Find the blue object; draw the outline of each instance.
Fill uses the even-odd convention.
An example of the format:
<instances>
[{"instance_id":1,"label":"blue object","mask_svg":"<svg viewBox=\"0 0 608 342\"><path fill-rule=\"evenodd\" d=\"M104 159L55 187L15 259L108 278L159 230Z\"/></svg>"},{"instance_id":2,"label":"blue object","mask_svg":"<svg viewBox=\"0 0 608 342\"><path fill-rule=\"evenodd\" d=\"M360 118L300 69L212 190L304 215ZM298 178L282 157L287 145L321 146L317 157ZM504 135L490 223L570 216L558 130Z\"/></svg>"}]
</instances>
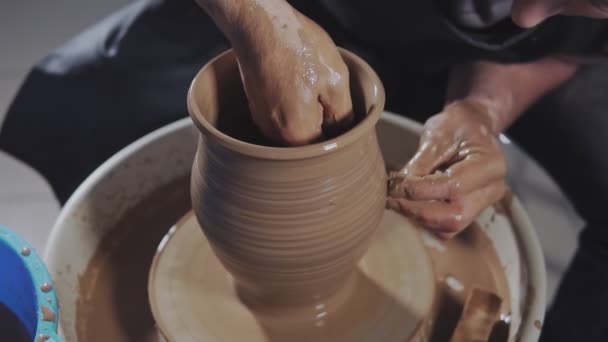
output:
<instances>
[{"instance_id":1,"label":"blue object","mask_svg":"<svg viewBox=\"0 0 608 342\"><path fill-rule=\"evenodd\" d=\"M33 341L58 342L62 341L57 335L58 309L57 300L53 282L44 263L30 245L15 233L0 225L0 303L10 310L22 324L24 329ZM0 336L0 341L4 341L4 336Z\"/></svg>"}]
</instances>

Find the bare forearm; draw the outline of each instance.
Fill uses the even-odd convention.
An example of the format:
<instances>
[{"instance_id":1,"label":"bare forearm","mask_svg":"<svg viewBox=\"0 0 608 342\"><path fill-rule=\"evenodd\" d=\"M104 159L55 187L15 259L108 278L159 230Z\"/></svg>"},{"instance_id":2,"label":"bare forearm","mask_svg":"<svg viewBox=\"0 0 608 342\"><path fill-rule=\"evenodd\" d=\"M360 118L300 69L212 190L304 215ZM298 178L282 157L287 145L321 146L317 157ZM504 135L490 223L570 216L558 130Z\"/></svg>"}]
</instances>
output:
<instances>
[{"instance_id":1,"label":"bare forearm","mask_svg":"<svg viewBox=\"0 0 608 342\"><path fill-rule=\"evenodd\" d=\"M576 72L579 64L575 61L551 57L525 64L513 64L507 65L488 62L476 62L471 64L458 66L453 69L448 87L447 96L448 102L461 99L470 99L482 103L488 107L493 131L499 133L508 127L523 112L530 106L544 95L568 79Z\"/></svg>"},{"instance_id":2,"label":"bare forearm","mask_svg":"<svg viewBox=\"0 0 608 342\"><path fill-rule=\"evenodd\" d=\"M237 38L253 26L260 20L267 19L277 20L293 15L291 7L285 0L196 0L199 5L209 14L220 29L230 40Z\"/></svg>"},{"instance_id":3,"label":"bare forearm","mask_svg":"<svg viewBox=\"0 0 608 342\"><path fill-rule=\"evenodd\" d=\"M202 7L226 36L231 36L232 28L238 23L239 19L242 15L244 5L250 1L238 0L196 0L198 4Z\"/></svg>"}]
</instances>

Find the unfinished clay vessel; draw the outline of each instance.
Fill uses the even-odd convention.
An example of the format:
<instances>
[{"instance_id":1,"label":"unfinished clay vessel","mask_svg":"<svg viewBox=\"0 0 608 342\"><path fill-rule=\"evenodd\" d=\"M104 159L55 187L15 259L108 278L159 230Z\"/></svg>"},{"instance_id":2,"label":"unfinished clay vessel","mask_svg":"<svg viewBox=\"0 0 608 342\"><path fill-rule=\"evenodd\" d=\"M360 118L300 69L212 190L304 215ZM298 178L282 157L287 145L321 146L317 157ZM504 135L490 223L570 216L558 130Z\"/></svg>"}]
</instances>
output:
<instances>
[{"instance_id":1,"label":"unfinished clay vessel","mask_svg":"<svg viewBox=\"0 0 608 342\"><path fill-rule=\"evenodd\" d=\"M350 69L354 95L359 101L356 111L359 121L355 127L339 137L317 144L292 148L263 146L264 140L257 136L250 120L234 54L227 52L206 66L193 82L188 101L191 117L202 133L193 168L191 189L194 211L210 244L222 263L233 276L242 299L254 305L290 305L332 295L341 288L365 252L382 216L386 198L386 180L384 164L376 136L375 127L384 106L384 91L378 77L368 65L351 53L343 52L343 56Z\"/></svg>"},{"instance_id":2,"label":"unfinished clay vessel","mask_svg":"<svg viewBox=\"0 0 608 342\"><path fill-rule=\"evenodd\" d=\"M320 341L347 342L447 340L459 318L468 293L475 289L482 294L496 295L496 305L476 305L480 300L468 300L471 313L490 307L488 326L474 327L481 333L492 332L495 316L510 312L510 302L506 280L494 251L479 228L471 229L448 247L421 232L403 216L386 210L386 169L375 129L384 105L384 90L378 77L366 63L349 52L341 51L349 70L356 125L340 136L318 143L301 147L272 147L260 136L250 118L235 56L230 52L224 53L204 67L194 80L188 96L189 111L201 135L192 170L191 189L193 211L171 228L159 246L150 269L148 288L150 304L161 339L172 341L204 341L297 342ZM430 252L428 246L439 250L437 256ZM469 318L462 325L468 329Z\"/></svg>"},{"instance_id":3,"label":"unfinished clay vessel","mask_svg":"<svg viewBox=\"0 0 608 342\"><path fill-rule=\"evenodd\" d=\"M390 261L380 251L390 245L377 244L367 262L373 272L356 267L370 246L385 212L386 190L386 172L375 129L384 105L384 90L378 77L366 63L351 53L342 50L342 55L349 69L356 124L342 135L320 143L299 147L269 147L251 122L235 56L230 52L221 55L202 69L191 86L188 101L191 117L201 133L192 171L191 189L193 210L198 222L186 217L166 236L167 243L161 245L151 269L149 285L152 309L163 337L171 341L181 341L189 336L196 340L236 341L245 338L250 341L372 341L385 334L404 340L419 326L420 316L429 310L434 289L430 264L420 244L406 250L415 255L402 255ZM424 270L419 281L411 289L417 290L420 300L406 298L411 310L404 310L384 288L399 292L401 273L390 270L411 270L421 265ZM402 230L401 235L415 236L412 231ZM199 226L204 233L204 239L195 233ZM403 259L408 266L398 265ZM418 241L415 237L404 241Z\"/></svg>"}]
</instances>

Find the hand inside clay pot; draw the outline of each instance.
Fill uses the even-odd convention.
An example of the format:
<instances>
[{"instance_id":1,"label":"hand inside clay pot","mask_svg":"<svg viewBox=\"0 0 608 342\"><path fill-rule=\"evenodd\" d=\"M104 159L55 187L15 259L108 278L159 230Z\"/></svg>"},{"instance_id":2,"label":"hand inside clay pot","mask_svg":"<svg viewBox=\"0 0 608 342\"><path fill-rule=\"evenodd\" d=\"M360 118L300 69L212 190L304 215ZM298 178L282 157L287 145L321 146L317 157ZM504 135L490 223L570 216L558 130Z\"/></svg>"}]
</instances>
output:
<instances>
[{"instance_id":1,"label":"hand inside clay pot","mask_svg":"<svg viewBox=\"0 0 608 342\"><path fill-rule=\"evenodd\" d=\"M198 0L199 4L213 14L214 19L230 41L238 60L241 75L253 120L265 135L276 143L287 145L303 145L328 135L332 136L343 131L342 126L349 126L353 118L348 69L341 57L336 46L326 32L314 22L297 11L284 1L269 0L265 1L245 2L231 6L224 4L219 6L212 1ZM231 11L245 14L230 14Z\"/></svg>"},{"instance_id":2,"label":"hand inside clay pot","mask_svg":"<svg viewBox=\"0 0 608 342\"><path fill-rule=\"evenodd\" d=\"M420 140L418 151L403 169L390 175L390 190L388 203L390 207L416 219L432 230L441 238L448 239L457 234L474 221L481 211L501 198L505 193L506 162L495 136L491 116L486 106L479 102L464 100L451 103L440 113L432 117L426 122Z\"/></svg>"},{"instance_id":3,"label":"hand inside clay pot","mask_svg":"<svg viewBox=\"0 0 608 342\"><path fill-rule=\"evenodd\" d=\"M275 143L286 145L301 145L343 132L353 121L353 109L349 87L348 69L331 39L323 29L283 1L269 0L228 5L206 0L198 0L199 4L211 14L234 48L253 120L264 135ZM468 226L482 210L502 197L505 190L506 163L496 142L487 108L480 103L468 100L454 102L428 121L421 138L419 151L401 171L392 176L389 206L433 229L440 238L450 238Z\"/></svg>"}]
</instances>

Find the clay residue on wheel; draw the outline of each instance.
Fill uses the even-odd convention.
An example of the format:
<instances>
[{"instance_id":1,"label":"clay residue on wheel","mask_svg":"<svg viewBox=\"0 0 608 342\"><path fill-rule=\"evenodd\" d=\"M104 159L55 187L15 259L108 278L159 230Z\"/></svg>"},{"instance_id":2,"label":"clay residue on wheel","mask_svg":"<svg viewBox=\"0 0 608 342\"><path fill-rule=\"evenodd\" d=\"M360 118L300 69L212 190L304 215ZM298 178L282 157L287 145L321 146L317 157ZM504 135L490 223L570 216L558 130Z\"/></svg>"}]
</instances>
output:
<instances>
[{"instance_id":1,"label":"clay residue on wheel","mask_svg":"<svg viewBox=\"0 0 608 342\"><path fill-rule=\"evenodd\" d=\"M495 207L496 212L505 216L508 218L512 218L513 216L512 209L514 198L514 194L509 190L507 190L504 195L503 198L494 204L494 209Z\"/></svg>"},{"instance_id":2,"label":"clay residue on wheel","mask_svg":"<svg viewBox=\"0 0 608 342\"><path fill-rule=\"evenodd\" d=\"M492 293L502 300L498 316L507 315L511 312L508 282L495 249L492 242L484 231L478 224L474 223L456 237L446 242L441 242L442 249L433 248L426 244L428 252L432 259L439 285L437 293L433 315L433 327L429 341L433 342L448 341L456 328L466 302L468 293L474 288L480 288ZM509 333L509 325L503 326L502 321L498 319L492 330L490 341L504 342Z\"/></svg>"},{"instance_id":3,"label":"clay residue on wheel","mask_svg":"<svg viewBox=\"0 0 608 342\"><path fill-rule=\"evenodd\" d=\"M153 319L148 302L147 288L148 272L154 255L161 239L169 229L190 208L189 193L189 177L184 177L161 187L125 214L103 239L85 271L79 278L79 295L76 306L76 329L78 341L96 342L109 341L117 342L137 341L145 342L158 341Z\"/></svg>"},{"instance_id":4,"label":"clay residue on wheel","mask_svg":"<svg viewBox=\"0 0 608 342\"><path fill-rule=\"evenodd\" d=\"M55 314L51 309L44 305L41 306L42 320L51 322L55 320Z\"/></svg>"}]
</instances>

